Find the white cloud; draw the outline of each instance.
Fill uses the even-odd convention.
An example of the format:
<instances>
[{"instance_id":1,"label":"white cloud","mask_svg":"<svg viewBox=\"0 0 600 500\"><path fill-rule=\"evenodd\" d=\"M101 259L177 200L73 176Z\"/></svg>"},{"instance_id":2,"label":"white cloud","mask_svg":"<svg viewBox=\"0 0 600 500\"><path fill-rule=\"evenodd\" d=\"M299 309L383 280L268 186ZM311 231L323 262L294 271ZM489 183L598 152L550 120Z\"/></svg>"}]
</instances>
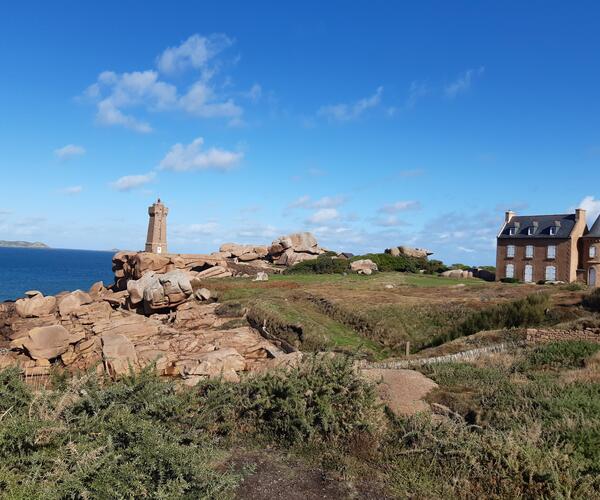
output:
<instances>
[{"instance_id":1,"label":"white cloud","mask_svg":"<svg viewBox=\"0 0 600 500\"><path fill-rule=\"evenodd\" d=\"M475 251L474 249L465 247L463 246L459 246L456 248L462 252L469 253L474 253Z\"/></svg>"},{"instance_id":2,"label":"white cloud","mask_svg":"<svg viewBox=\"0 0 600 500\"><path fill-rule=\"evenodd\" d=\"M79 185L77 186L73 186L67 187L61 190L62 194L73 195L78 194L82 192L83 188L83 187Z\"/></svg>"},{"instance_id":3,"label":"white cloud","mask_svg":"<svg viewBox=\"0 0 600 500\"><path fill-rule=\"evenodd\" d=\"M323 208L316 211L312 216L307 219L307 223L314 224L323 224L321 223L337 220L340 218L340 214L336 208Z\"/></svg>"},{"instance_id":4,"label":"white cloud","mask_svg":"<svg viewBox=\"0 0 600 500\"><path fill-rule=\"evenodd\" d=\"M214 80L217 70L207 66L208 62L222 50L231 45L232 41L224 35L212 35L208 37L193 35L179 46L166 49L157 59L156 63L159 71L151 70L116 73L108 70L100 73L96 81L84 91L84 96L96 103L97 108L96 119L97 123L109 126L122 126L141 133L147 133L153 130L151 124L146 120L133 115L130 110L138 109L148 113L166 111L181 111L203 118L229 118L232 124L241 122L242 109L230 98L220 95ZM159 72L166 75L190 69L201 69L201 76L184 91L180 92L177 86L162 79ZM260 93L260 87L253 87L250 92L255 96Z\"/></svg>"},{"instance_id":5,"label":"white cloud","mask_svg":"<svg viewBox=\"0 0 600 500\"><path fill-rule=\"evenodd\" d=\"M348 104L341 104L329 105L321 107L318 112L318 115L327 118L332 121L346 122L355 119L361 116L364 112L379 105L381 101L381 97L383 92L383 87L378 87L376 91L372 96L358 100L354 103Z\"/></svg>"},{"instance_id":6,"label":"white cloud","mask_svg":"<svg viewBox=\"0 0 600 500\"><path fill-rule=\"evenodd\" d=\"M85 155L86 151L84 147L72 144L69 144L61 148L54 150L54 154L62 161L68 160L78 156Z\"/></svg>"},{"instance_id":7,"label":"white cloud","mask_svg":"<svg viewBox=\"0 0 600 500\"><path fill-rule=\"evenodd\" d=\"M111 186L115 189L119 191L129 191L143 186L153 181L155 177L155 173L151 172L147 174L129 175L121 177L112 183L111 182Z\"/></svg>"},{"instance_id":8,"label":"white cloud","mask_svg":"<svg viewBox=\"0 0 600 500\"><path fill-rule=\"evenodd\" d=\"M178 171L207 170L207 169L228 170L237 164L243 157L243 153L239 152L234 152L216 148L211 148L205 151L201 150L205 140L201 136L188 145L178 143L174 145L160 163L159 168L167 170Z\"/></svg>"},{"instance_id":9,"label":"white cloud","mask_svg":"<svg viewBox=\"0 0 600 500\"><path fill-rule=\"evenodd\" d=\"M222 117L239 118L242 113L242 108L235 104L232 99L220 102L216 102L216 98L214 90L204 81L196 81L190 88L187 93L179 99L179 105L185 111L196 116L204 118Z\"/></svg>"},{"instance_id":10,"label":"white cloud","mask_svg":"<svg viewBox=\"0 0 600 500\"><path fill-rule=\"evenodd\" d=\"M419 209L421 205L418 201L414 201L400 201L390 204L385 205L379 209L379 212L384 213L391 214L395 214L399 212Z\"/></svg>"},{"instance_id":11,"label":"white cloud","mask_svg":"<svg viewBox=\"0 0 600 500\"><path fill-rule=\"evenodd\" d=\"M465 92L470 89L472 82L473 78L482 75L486 68L482 66L477 69L470 69L461 74L457 79L445 87L444 91L447 97L452 98L456 97L459 94Z\"/></svg>"},{"instance_id":12,"label":"white cloud","mask_svg":"<svg viewBox=\"0 0 600 500\"><path fill-rule=\"evenodd\" d=\"M300 197L288 205L288 208L322 209L323 208L335 208L340 206L346 202L346 198L340 195L336 196L325 196L319 199L313 201L309 195L305 195Z\"/></svg>"},{"instance_id":13,"label":"white cloud","mask_svg":"<svg viewBox=\"0 0 600 500\"><path fill-rule=\"evenodd\" d=\"M198 69L205 67L209 60L226 48L232 45L233 41L225 35L221 34L214 34L206 37L195 34L176 47L168 47L157 59L157 66L160 71L167 74L179 72L189 68Z\"/></svg>"},{"instance_id":14,"label":"white cloud","mask_svg":"<svg viewBox=\"0 0 600 500\"><path fill-rule=\"evenodd\" d=\"M590 195L583 198L579 204L579 207L587 211L587 218L589 225L593 224L600 215L600 199L597 199L593 196Z\"/></svg>"}]
</instances>

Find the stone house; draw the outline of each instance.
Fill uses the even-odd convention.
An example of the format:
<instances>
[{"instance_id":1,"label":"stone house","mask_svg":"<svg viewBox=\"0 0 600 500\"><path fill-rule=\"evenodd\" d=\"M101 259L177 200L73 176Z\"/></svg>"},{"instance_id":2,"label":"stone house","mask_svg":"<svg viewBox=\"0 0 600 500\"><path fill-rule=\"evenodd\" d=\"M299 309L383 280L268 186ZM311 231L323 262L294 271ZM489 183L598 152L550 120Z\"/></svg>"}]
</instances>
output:
<instances>
[{"instance_id":1,"label":"stone house","mask_svg":"<svg viewBox=\"0 0 600 500\"><path fill-rule=\"evenodd\" d=\"M586 211L578 208L573 214L517 216L513 211L506 212L504 222L497 238L496 279L515 278L521 281L532 283L540 281L584 282L592 286L600 286L600 215L590 230L586 223Z\"/></svg>"}]
</instances>

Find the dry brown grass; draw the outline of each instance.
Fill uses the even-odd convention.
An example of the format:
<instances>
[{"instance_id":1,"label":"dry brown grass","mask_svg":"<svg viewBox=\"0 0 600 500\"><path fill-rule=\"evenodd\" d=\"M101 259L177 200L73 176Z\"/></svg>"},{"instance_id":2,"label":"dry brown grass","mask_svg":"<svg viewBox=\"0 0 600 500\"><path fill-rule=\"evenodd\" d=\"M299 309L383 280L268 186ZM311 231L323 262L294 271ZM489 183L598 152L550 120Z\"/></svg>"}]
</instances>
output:
<instances>
[{"instance_id":1,"label":"dry brown grass","mask_svg":"<svg viewBox=\"0 0 600 500\"><path fill-rule=\"evenodd\" d=\"M600 382L600 351L599 351L588 358L585 362L585 366L580 369L570 370L561 374L560 381L565 384L580 383L595 383Z\"/></svg>"}]
</instances>

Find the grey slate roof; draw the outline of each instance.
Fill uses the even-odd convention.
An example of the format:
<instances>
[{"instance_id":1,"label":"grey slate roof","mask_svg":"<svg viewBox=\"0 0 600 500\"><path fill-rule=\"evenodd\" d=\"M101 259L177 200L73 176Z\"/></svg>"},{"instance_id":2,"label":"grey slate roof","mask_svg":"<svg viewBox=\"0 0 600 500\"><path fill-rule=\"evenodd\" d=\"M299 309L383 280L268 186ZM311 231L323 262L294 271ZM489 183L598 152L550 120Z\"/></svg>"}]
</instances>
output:
<instances>
[{"instance_id":1,"label":"grey slate roof","mask_svg":"<svg viewBox=\"0 0 600 500\"><path fill-rule=\"evenodd\" d=\"M600 238L600 214L592 226L587 234L585 234L585 237L598 238Z\"/></svg>"},{"instance_id":2,"label":"grey slate roof","mask_svg":"<svg viewBox=\"0 0 600 500\"><path fill-rule=\"evenodd\" d=\"M537 215L515 216L503 227L501 232L498 237L500 239L519 239L523 238L527 239L548 238L564 239L569 238L572 231L575 225L575 214L557 214L553 215ZM559 223L558 230L555 235L550 236L550 228L557 225L556 220ZM535 231L532 235L528 235L528 227L534 227ZM509 235L509 229L513 227L516 229L515 235Z\"/></svg>"}]
</instances>

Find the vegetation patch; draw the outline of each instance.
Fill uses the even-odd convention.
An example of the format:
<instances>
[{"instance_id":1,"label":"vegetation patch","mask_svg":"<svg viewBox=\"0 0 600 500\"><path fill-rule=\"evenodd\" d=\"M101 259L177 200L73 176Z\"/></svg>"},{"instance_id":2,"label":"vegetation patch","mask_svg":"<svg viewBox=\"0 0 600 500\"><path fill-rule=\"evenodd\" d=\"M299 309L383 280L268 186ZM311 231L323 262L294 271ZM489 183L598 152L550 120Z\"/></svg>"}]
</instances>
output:
<instances>
[{"instance_id":1,"label":"vegetation patch","mask_svg":"<svg viewBox=\"0 0 600 500\"><path fill-rule=\"evenodd\" d=\"M547 311L550 303L548 294L534 294L522 299L500 304L468 314L466 318L446 333L433 339L428 347L436 346L462 336L467 336L481 331L535 326L548 322Z\"/></svg>"},{"instance_id":2,"label":"vegetation patch","mask_svg":"<svg viewBox=\"0 0 600 500\"><path fill-rule=\"evenodd\" d=\"M585 360L600 350L600 344L582 341L560 341L538 346L529 352L518 368L523 371L531 369L550 368L556 369L569 368L581 368L585 366Z\"/></svg>"},{"instance_id":3,"label":"vegetation patch","mask_svg":"<svg viewBox=\"0 0 600 500\"><path fill-rule=\"evenodd\" d=\"M582 303L584 307L592 311L596 312L600 312L600 288L596 288L594 291L586 295L583 299Z\"/></svg>"}]
</instances>

